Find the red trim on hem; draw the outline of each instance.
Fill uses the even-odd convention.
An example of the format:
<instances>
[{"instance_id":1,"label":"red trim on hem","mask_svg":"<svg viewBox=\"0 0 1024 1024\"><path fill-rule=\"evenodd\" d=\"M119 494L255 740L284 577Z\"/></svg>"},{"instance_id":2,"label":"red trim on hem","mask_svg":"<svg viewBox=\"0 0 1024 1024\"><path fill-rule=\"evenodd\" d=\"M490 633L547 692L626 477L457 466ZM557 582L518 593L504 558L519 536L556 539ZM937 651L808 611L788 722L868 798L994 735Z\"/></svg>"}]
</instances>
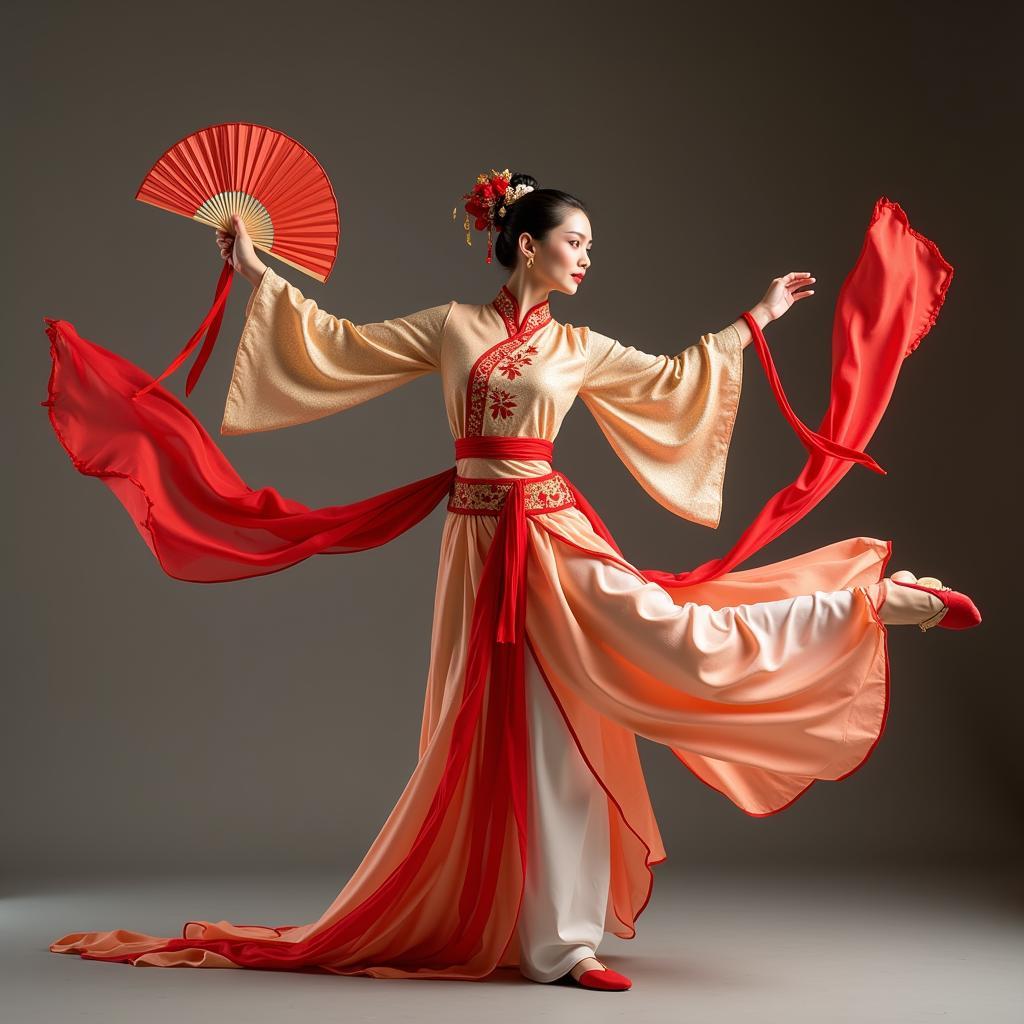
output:
<instances>
[{"instance_id":1,"label":"red trim on hem","mask_svg":"<svg viewBox=\"0 0 1024 1024\"><path fill-rule=\"evenodd\" d=\"M885 673L885 694L882 717L877 736L859 763L841 776L831 780L815 779L783 805L771 811L759 812L750 811L729 800L749 817L760 818L771 817L790 807L813 787L816 782L823 781L837 782L847 779L864 765L880 741L888 720L891 697L891 682L887 627L882 621L871 601L865 593L865 600L873 619L882 632ZM702 777L673 750L673 754L696 778L714 791L719 793L728 799L728 795ZM892 553L892 541L888 540L886 554L879 569L879 581L883 578Z\"/></svg>"},{"instance_id":2,"label":"red trim on hem","mask_svg":"<svg viewBox=\"0 0 1024 1024\"><path fill-rule=\"evenodd\" d=\"M670 747L674 756L685 767L701 782L730 801L733 805L750 817L761 818L773 816L790 807L813 786L815 782L824 781L836 782L848 778L864 765L880 741L887 723L891 699L891 679L886 627L872 603L865 593L865 600L875 624L882 630L885 671L885 696L882 717L878 734L860 762L843 775L831 780L815 779L788 801L774 810L763 812L750 811L733 801L729 795L705 779L688 764ZM605 552L586 548L568 539L544 523L540 523L549 534L567 545L590 555L623 567L632 572L645 582L652 582L631 565ZM892 541L888 539L885 554L880 565L878 580L883 578L892 554Z\"/></svg>"}]
</instances>

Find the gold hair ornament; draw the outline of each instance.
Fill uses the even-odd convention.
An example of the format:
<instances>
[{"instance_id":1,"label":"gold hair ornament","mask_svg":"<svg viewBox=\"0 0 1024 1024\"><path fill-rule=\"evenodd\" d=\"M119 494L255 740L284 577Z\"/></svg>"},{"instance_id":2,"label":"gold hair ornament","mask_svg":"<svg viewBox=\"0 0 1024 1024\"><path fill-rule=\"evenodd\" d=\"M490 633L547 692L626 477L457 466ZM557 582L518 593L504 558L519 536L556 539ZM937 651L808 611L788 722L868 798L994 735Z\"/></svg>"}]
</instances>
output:
<instances>
[{"instance_id":1,"label":"gold hair ornament","mask_svg":"<svg viewBox=\"0 0 1024 1024\"><path fill-rule=\"evenodd\" d=\"M491 263L492 233L497 226L497 218L504 218L509 207L524 195L534 190L533 186L520 183L510 189L509 184L511 173L507 167L502 172L492 168L490 175L482 173L477 176L476 183L471 191L463 194L461 198L465 200L466 215L463 226L466 232L466 244L471 245L470 216L475 217L474 224L477 230L488 230L487 263ZM452 218L456 220L458 207L453 208Z\"/></svg>"}]
</instances>

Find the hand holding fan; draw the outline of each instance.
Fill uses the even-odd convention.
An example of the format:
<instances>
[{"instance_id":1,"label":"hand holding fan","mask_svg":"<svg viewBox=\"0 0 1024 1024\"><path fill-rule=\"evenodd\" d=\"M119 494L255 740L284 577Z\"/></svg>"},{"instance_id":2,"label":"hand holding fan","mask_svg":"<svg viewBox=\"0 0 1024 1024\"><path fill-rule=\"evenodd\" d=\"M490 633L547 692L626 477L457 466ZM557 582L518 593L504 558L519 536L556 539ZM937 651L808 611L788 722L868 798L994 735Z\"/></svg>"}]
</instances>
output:
<instances>
[{"instance_id":1,"label":"hand holding fan","mask_svg":"<svg viewBox=\"0 0 1024 1024\"><path fill-rule=\"evenodd\" d=\"M337 201L328 177L315 157L295 140L269 127L241 122L213 125L185 137L165 152L146 175L134 198L233 234L232 215L237 213L244 223L254 246L320 281L327 281L337 255L340 232ZM159 376L132 396L137 399L175 371L206 335L206 341L187 378L185 392L189 396L213 349L223 316L234 272L229 260L224 263L210 311L179 354Z\"/></svg>"}]
</instances>

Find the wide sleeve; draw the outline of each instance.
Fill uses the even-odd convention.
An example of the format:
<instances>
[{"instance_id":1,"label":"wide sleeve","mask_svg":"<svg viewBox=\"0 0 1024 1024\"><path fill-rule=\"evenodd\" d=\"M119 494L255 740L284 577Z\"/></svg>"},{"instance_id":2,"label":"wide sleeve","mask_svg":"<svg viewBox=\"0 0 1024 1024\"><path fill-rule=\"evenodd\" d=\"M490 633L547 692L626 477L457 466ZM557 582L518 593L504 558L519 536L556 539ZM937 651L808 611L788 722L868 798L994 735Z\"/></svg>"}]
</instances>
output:
<instances>
[{"instance_id":1,"label":"wide sleeve","mask_svg":"<svg viewBox=\"0 0 1024 1024\"><path fill-rule=\"evenodd\" d=\"M438 371L441 340L452 302L377 323L358 325L324 311L269 266L248 301L242 333L237 350L220 430L223 436L271 430L307 422L354 407L423 375Z\"/></svg>"},{"instance_id":2,"label":"wide sleeve","mask_svg":"<svg viewBox=\"0 0 1024 1024\"><path fill-rule=\"evenodd\" d=\"M675 356L648 354L586 328L587 364L579 395L621 461L654 499L678 516L715 529L720 521L725 470L742 388L743 346L738 330L732 325L717 333L708 333Z\"/></svg>"}]
</instances>

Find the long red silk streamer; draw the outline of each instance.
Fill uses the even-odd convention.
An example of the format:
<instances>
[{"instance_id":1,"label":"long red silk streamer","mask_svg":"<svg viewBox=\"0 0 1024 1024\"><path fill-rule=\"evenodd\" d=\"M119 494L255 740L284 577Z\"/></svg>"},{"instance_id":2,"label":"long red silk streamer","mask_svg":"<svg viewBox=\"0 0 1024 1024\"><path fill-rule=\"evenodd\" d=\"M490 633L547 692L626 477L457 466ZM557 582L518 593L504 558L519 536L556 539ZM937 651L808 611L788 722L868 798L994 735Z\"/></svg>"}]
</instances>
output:
<instances>
[{"instance_id":1,"label":"long red silk streamer","mask_svg":"<svg viewBox=\"0 0 1024 1024\"><path fill-rule=\"evenodd\" d=\"M122 503L168 576L207 584L278 572L316 553L346 553L384 544L426 517L451 490L455 467L352 504L312 509L269 488L247 487L198 420L174 397L132 363L80 337L69 322L46 318L52 361L47 401L51 425L78 471L101 479ZM411 849L383 885L344 917L298 943L269 939L207 939L187 933L147 952L200 948L217 952L240 966L292 970L345 961L345 974L358 971L359 938L372 923L385 921L417 884L427 885L425 866L466 771L480 771L489 798L473 802L470 834L474 852L461 897L430 948L409 948L398 933L385 960L377 950L375 962L410 970L435 971L465 962L480 944L502 865L504 827L511 814L519 841L519 868L526 874L526 733L524 675L527 521L522 481L515 481L499 516L474 603L462 696L441 781ZM799 478L771 498L727 554L686 573L644 569L644 576L669 588L717 578L780 535L823 499L855 462L883 472L863 451L889 403L902 362L934 324L954 271L932 242L913 230L901 208L883 197L876 203L859 258L840 291L833 326L833 367L829 407L816 433L800 422L786 399L761 332L749 317L759 355L781 409L809 451ZM546 439L483 437L456 440L456 457L548 458L554 449ZM589 501L569 483L577 503L600 536L622 553ZM471 769L470 752L482 728L483 757ZM142 954L106 956L83 953L86 958L130 962Z\"/></svg>"},{"instance_id":2,"label":"long red silk streamer","mask_svg":"<svg viewBox=\"0 0 1024 1024\"><path fill-rule=\"evenodd\" d=\"M775 397L785 417L809 451L816 450L825 454L864 465L873 471L883 475L887 472L871 457L865 453L841 444L827 436L810 430L797 416L784 393L781 382L762 331L750 311L741 314L752 332L758 356L764 368Z\"/></svg>"}]
</instances>

